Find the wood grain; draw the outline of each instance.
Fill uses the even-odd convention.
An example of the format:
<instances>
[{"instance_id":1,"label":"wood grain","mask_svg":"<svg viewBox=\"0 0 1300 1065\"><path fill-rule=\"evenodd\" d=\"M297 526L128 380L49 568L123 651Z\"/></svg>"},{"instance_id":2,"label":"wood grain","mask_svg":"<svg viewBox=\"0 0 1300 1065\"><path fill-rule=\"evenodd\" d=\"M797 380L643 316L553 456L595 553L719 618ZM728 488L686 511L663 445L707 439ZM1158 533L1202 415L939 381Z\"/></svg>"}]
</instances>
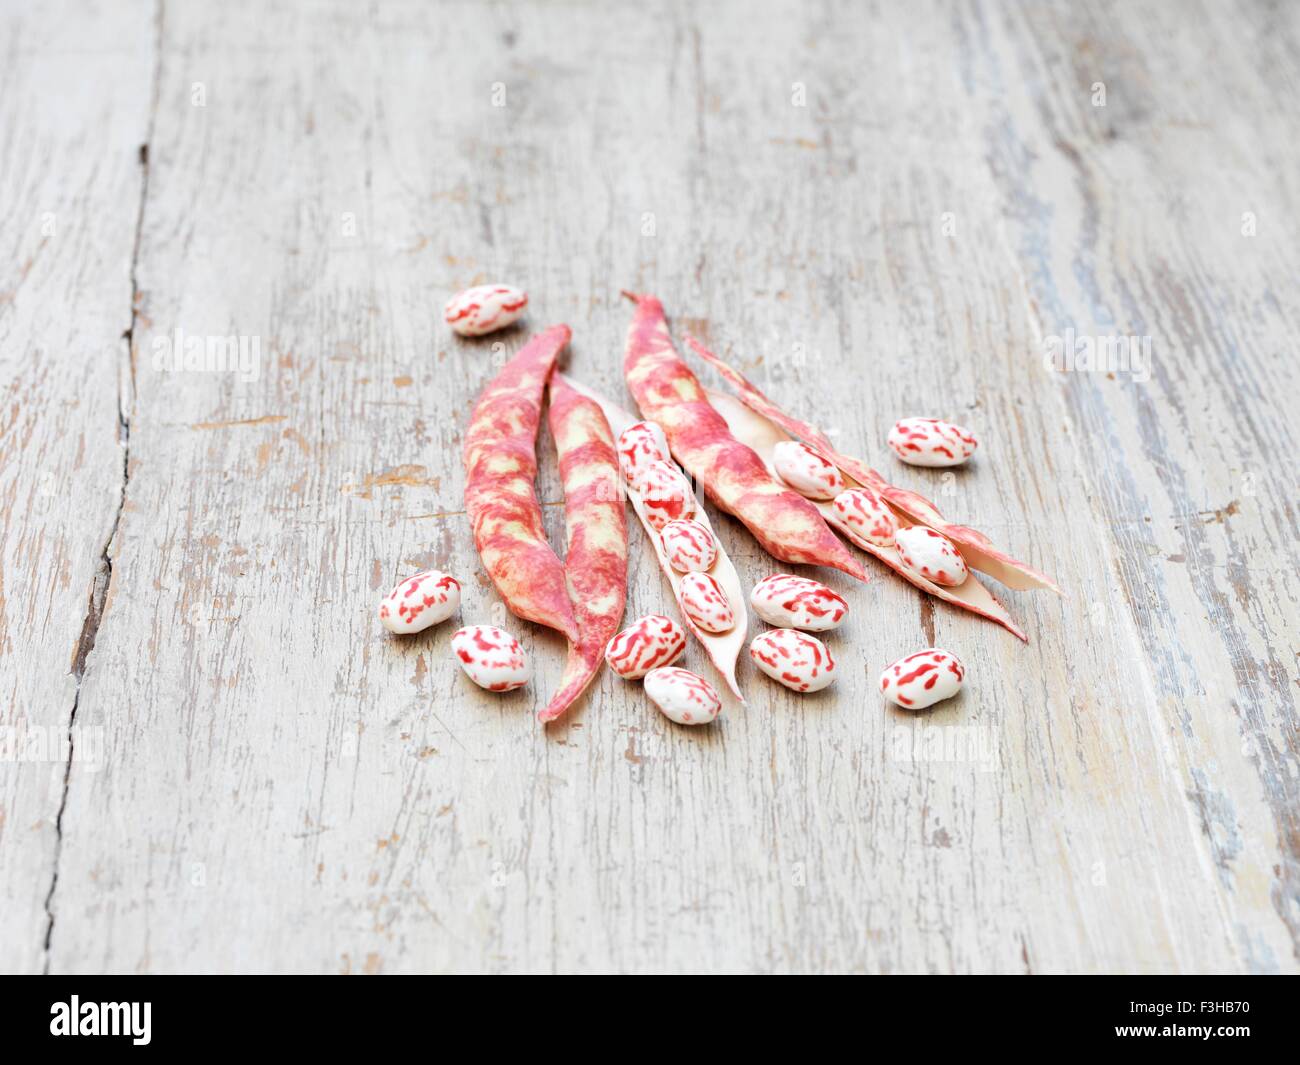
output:
<instances>
[{"instance_id":1,"label":"wood grain","mask_svg":"<svg viewBox=\"0 0 1300 1065\"><path fill-rule=\"evenodd\" d=\"M9 145L0 172L7 213L0 280L0 355L13 382L3 427L5 721L99 730L101 758L0 763L0 965L22 971L1248 971L1300 969L1300 854L1296 714L1298 603L1294 418L1297 257L1294 250L1297 14L1269 4L901 5L683 5L166 3L101 9L69 2L63 18L7 14L0 119ZM529 329L564 320L576 331L567 372L621 399L622 286L660 295L671 316L853 452L1058 579L1071 598L1005 593L1031 643L922 597L874 563L869 586L817 570L855 612L831 642L845 674L832 690L796 697L743 666L748 703L705 730L674 727L607 671L565 722L543 731L530 716L559 683L561 638L507 618L474 553L462 505L461 434L476 393L527 336L527 327L469 342L446 331L437 311L457 288L499 278L530 290ZM537 679L506 698L474 690L447 655L450 625L404 640L385 636L372 611L392 583L431 563L466 580L462 618L510 626L532 654ZM967 662L968 691L922 716L893 712L874 691L885 663L934 643ZM882 443L895 417L944 415L983 432L977 460L957 472L901 469ZM1150 337L1149 373L1046 369L1045 344L1066 332ZM256 375L171 368L156 355L178 328L190 337L242 337L259 352ZM628 617L672 608L650 546L632 522ZM777 570L741 526L710 514L746 586ZM540 491L553 544L564 543L553 444L543 430ZM65 203L77 223L42 242L35 220L46 203Z\"/></svg>"},{"instance_id":2,"label":"wood grain","mask_svg":"<svg viewBox=\"0 0 1300 1065\"><path fill-rule=\"evenodd\" d=\"M147 140L152 56L151 13L144 5L99 6L57 2L37 11L0 10L0 135L6 147L0 154L0 377L6 384L0 427L0 524L4 530L0 578L0 963L5 971L34 972L44 968L54 906L70 767L90 776L104 767L106 739L102 731L83 729L79 711L81 688L109 588L128 451L132 392L127 339L133 323L132 266L142 189L139 150Z\"/></svg>"}]
</instances>

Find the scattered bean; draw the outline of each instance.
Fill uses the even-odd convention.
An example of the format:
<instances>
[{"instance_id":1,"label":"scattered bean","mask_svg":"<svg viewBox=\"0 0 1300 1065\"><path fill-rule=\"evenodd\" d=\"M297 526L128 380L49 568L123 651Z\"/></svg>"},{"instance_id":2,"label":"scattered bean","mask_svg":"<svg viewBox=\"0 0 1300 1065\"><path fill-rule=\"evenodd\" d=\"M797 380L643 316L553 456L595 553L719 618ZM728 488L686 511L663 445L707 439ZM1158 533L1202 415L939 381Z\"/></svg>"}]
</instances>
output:
<instances>
[{"instance_id":1,"label":"scattered bean","mask_svg":"<svg viewBox=\"0 0 1300 1065\"><path fill-rule=\"evenodd\" d=\"M680 657L686 646L685 630L674 619L661 615L649 615L639 619L613 637L605 651L605 660L612 670L621 677L631 680L641 679L654 669L669 665Z\"/></svg>"},{"instance_id":2,"label":"scattered bean","mask_svg":"<svg viewBox=\"0 0 1300 1065\"><path fill-rule=\"evenodd\" d=\"M453 296L444 309L444 320L457 334L468 337L483 335L509 326L521 317L528 302L528 296L523 290L506 285L482 285L465 290Z\"/></svg>"},{"instance_id":3,"label":"scattered bean","mask_svg":"<svg viewBox=\"0 0 1300 1065\"><path fill-rule=\"evenodd\" d=\"M461 584L453 577L438 570L427 570L401 581L380 603L378 610L379 621L389 631L396 634L410 634L419 632L448 619L459 609L461 598Z\"/></svg>"},{"instance_id":4,"label":"scattered bean","mask_svg":"<svg viewBox=\"0 0 1300 1065\"><path fill-rule=\"evenodd\" d=\"M462 628L453 635L451 641L452 650L465 673L477 685L493 692L507 692L521 687L530 680L531 670L528 661L517 639L509 633L495 626L475 625Z\"/></svg>"},{"instance_id":5,"label":"scattered bean","mask_svg":"<svg viewBox=\"0 0 1300 1065\"><path fill-rule=\"evenodd\" d=\"M817 638L789 628L778 628L755 637L750 646L750 654L757 667L764 673L790 689L801 692L818 691L828 686L835 678L836 665L828 649Z\"/></svg>"},{"instance_id":6,"label":"scattered bean","mask_svg":"<svg viewBox=\"0 0 1300 1065\"><path fill-rule=\"evenodd\" d=\"M952 653L936 648L930 648L902 658L885 669L880 678L880 689L889 700L906 709L921 709L957 694L963 686L965 670L963 664Z\"/></svg>"},{"instance_id":7,"label":"scattered bean","mask_svg":"<svg viewBox=\"0 0 1300 1065\"><path fill-rule=\"evenodd\" d=\"M907 464L926 467L948 467L960 465L969 459L979 445L975 437L968 429L938 419L913 417L899 420L890 431L887 438L888 446Z\"/></svg>"},{"instance_id":8,"label":"scattered bean","mask_svg":"<svg viewBox=\"0 0 1300 1065\"><path fill-rule=\"evenodd\" d=\"M777 574L760 581L751 592L750 602L758 616L770 624L784 628L800 629L815 632L827 631L838 627L849 614L848 604L839 594L817 581L787 574Z\"/></svg>"},{"instance_id":9,"label":"scattered bean","mask_svg":"<svg viewBox=\"0 0 1300 1065\"><path fill-rule=\"evenodd\" d=\"M679 724L690 725L706 724L714 720L721 711L721 700L716 690L706 680L687 670L671 667L654 669L645 677L644 684L646 695L666 717Z\"/></svg>"}]
</instances>

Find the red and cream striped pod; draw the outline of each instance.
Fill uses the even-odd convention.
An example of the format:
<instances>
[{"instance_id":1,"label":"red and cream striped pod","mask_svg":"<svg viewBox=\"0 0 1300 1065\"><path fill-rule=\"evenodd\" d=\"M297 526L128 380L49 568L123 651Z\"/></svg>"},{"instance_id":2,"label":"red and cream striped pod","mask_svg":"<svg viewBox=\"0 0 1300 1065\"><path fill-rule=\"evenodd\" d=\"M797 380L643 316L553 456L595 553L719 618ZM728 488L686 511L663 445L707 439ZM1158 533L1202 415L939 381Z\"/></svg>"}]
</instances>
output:
<instances>
[{"instance_id":1,"label":"red and cream striped pod","mask_svg":"<svg viewBox=\"0 0 1300 1065\"><path fill-rule=\"evenodd\" d=\"M618 459L613 432L599 404L577 392L557 376L550 381L549 423L556 443L564 492L568 546L564 571L579 630L579 641L571 645L558 692L537 716L542 723L557 719L581 695L600 668L606 646L617 631L624 612L627 581L628 538Z\"/></svg>"},{"instance_id":2,"label":"red and cream striped pod","mask_svg":"<svg viewBox=\"0 0 1300 1065\"><path fill-rule=\"evenodd\" d=\"M627 384L644 417L662 426L674 457L701 483L714 503L743 522L767 552L783 562L833 566L865 582L869 579L864 569L831 530L817 509L806 498L780 484L770 473L763 459L733 436L725 420L710 403L698 380L673 347L660 301L655 297L626 293L637 305L626 343L624 368Z\"/></svg>"},{"instance_id":3,"label":"red and cream striped pod","mask_svg":"<svg viewBox=\"0 0 1300 1065\"><path fill-rule=\"evenodd\" d=\"M519 617L555 628L576 644L581 639L566 587L564 567L545 538L541 512L533 487L537 469L535 448L543 391L558 355L572 335L566 325L556 325L534 336L484 389L473 412L463 448L466 473L465 502L477 548L488 573L511 611Z\"/></svg>"}]
</instances>

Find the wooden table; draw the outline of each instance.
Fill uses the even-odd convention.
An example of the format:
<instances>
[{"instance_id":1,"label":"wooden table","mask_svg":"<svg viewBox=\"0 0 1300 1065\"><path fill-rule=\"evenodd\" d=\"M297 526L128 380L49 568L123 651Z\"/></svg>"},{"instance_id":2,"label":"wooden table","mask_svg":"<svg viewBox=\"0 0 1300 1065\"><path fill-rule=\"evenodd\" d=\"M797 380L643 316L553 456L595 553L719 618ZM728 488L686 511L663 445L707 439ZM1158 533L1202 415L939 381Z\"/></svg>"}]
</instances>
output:
<instances>
[{"instance_id":1,"label":"wooden table","mask_svg":"<svg viewBox=\"0 0 1300 1065\"><path fill-rule=\"evenodd\" d=\"M0 964L19 971L1296 971L1300 934L1296 397L1300 395L1296 7L1263 3L763 4L61 3L6 7L0 39L0 357L3 361L3 708L7 754L0 766ZM441 304L458 288L499 278L530 290L529 326L572 324L569 373L622 400L623 286L660 295L676 325L702 336L798 413L830 425L839 443L1058 579L1070 597L1007 592L1030 642L921 596L874 562L869 586L817 572L852 601L852 622L832 638L845 675L826 693L799 698L744 667L750 706L694 731L672 725L608 672L566 722L543 731L530 716L559 678L562 641L512 618L537 668L528 690L500 698L472 689L446 650L451 626L396 640L374 618L378 598L402 576L435 564L463 577L465 622L506 619L474 553L463 508L459 447L476 393L527 332L462 342L440 322ZM931 643L954 650L969 666L968 690L924 715L895 712L874 691L884 664ZM978 458L955 475L900 466L882 440L897 416L944 415L981 431ZM181 337L241 337L257 359L242 376L168 361ZM628 617L671 608L648 543L635 527ZM712 512L746 583L780 569L736 522ZM555 545L564 540L553 445L544 431L539 489ZM1097 362L1065 363L1052 340L1097 347Z\"/></svg>"}]
</instances>

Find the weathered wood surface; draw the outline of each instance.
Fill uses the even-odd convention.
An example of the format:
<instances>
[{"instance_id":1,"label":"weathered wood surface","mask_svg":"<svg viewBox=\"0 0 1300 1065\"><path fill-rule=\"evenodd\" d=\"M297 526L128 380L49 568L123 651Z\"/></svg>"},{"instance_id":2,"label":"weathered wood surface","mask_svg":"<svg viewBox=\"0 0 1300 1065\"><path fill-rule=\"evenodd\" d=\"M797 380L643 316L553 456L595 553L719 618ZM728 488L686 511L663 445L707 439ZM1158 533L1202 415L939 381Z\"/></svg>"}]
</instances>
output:
<instances>
[{"instance_id":1,"label":"weathered wood surface","mask_svg":"<svg viewBox=\"0 0 1300 1065\"><path fill-rule=\"evenodd\" d=\"M4 11L0 353L8 384L0 481L4 721L87 737L79 750L0 763L0 965L16 971L1294 971L1300 967L1300 832L1297 718L1296 324L1300 266L1294 244L1298 13L1284 5L855 5L321 4L168 2ZM750 706L694 732L672 726L607 673L566 723L541 731L530 717L559 680L564 648L552 634L514 621L537 666L532 687L502 699L473 690L445 653L449 627L404 640L385 637L372 616L377 598L402 575L434 563L466 577L465 620L501 620L499 599L479 572L461 505L460 437L472 398L526 332L465 343L442 327L437 311L456 288L500 277L530 289L529 325L572 324L571 374L621 399L622 286L658 293L672 314L795 410L831 423L839 442L1059 579L1071 598L1006 593L1031 642L923 599L877 565L869 587L819 573L850 598L855 618L833 641L846 675L828 692L796 698L744 667ZM881 706L873 681L887 661L933 642L959 653L973 680L962 697L915 718ZM933 410L984 430L978 460L956 475L899 469L882 444L893 418ZM1151 337L1149 373L1049 372L1043 346L1066 331ZM156 367L156 341L175 332L259 338L257 378ZM650 549L633 522L629 617L670 606ZM746 583L776 570L737 523L716 523ZM551 440L543 431L542 499L560 500ZM546 508L553 543L562 544L561 510Z\"/></svg>"}]
</instances>

